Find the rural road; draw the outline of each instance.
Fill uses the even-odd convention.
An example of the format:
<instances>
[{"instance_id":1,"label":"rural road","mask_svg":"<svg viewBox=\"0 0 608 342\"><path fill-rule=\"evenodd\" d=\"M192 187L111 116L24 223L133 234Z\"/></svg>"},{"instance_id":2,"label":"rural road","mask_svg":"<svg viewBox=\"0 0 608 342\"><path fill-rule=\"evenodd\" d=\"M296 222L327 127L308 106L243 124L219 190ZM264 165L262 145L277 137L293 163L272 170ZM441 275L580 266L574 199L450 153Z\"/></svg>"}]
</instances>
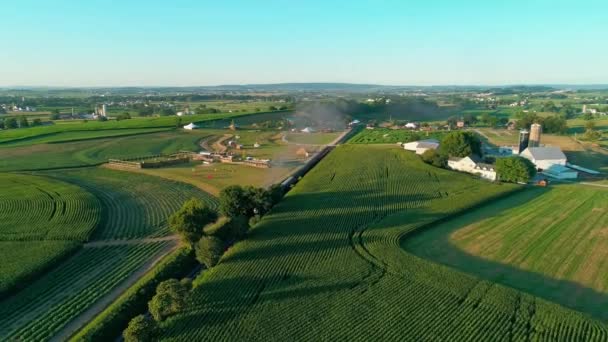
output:
<instances>
[{"instance_id":1,"label":"rural road","mask_svg":"<svg viewBox=\"0 0 608 342\"><path fill-rule=\"evenodd\" d=\"M125 279L116 287L91 306L85 311L75 317L54 336L50 341L58 342L67 340L75 333L98 315L111 304L157 264L160 260L173 251L178 247L178 236L167 236L169 237L131 240L121 240L98 241L85 244L85 246L90 248L102 246L125 244L133 244L162 241L166 241L170 242L163 249L158 252L156 257L147 262Z\"/></svg>"}]
</instances>

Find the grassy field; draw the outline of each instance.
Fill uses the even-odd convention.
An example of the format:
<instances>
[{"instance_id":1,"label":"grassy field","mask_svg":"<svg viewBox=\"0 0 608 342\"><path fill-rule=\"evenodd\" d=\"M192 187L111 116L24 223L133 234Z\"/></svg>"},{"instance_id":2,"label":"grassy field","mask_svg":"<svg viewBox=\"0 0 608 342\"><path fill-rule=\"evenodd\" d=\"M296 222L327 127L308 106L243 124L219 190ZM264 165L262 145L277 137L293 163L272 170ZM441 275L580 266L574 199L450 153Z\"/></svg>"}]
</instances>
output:
<instances>
[{"instance_id":1,"label":"grassy field","mask_svg":"<svg viewBox=\"0 0 608 342\"><path fill-rule=\"evenodd\" d=\"M580 314L514 290L461 273L404 252L399 243L405 235L446 216L514 190L516 186L488 184L464 175L430 167L413 155L394 147L345 145L338 147L305 177L251 232L247 239L231 248L216 267L196 279L190 305L185 311L161 324L161 340L271 340L277 337L290 340L392 340L396 339L441 340L572 339L600 340L608 338L608 327Z\"/></svg>"},{"instance_id":2,"label":"grassy field","mask_svg":"<svg viewBox=\"0 0 608 342\"><path fill-rule=\"evenodd\" d=\"M172 128L155 128L147 129L118 129L73 131L59 132L39 135L27 138L16 140L10 140L0 144L0 148L23 146L48 143L59 143L95 139L113 137L128 136L151 133L166 131Z\"/></svg>"},{"instance_id":3,"label":"grassy field","mask_svg":"<svg viewBox=\"0 0 608 342\"><path fill-rule=\"evenodd\" d=\"M290 133L286 134L286 138L289 143L300 144L321 145L325 145L330 143L334 141L342 132L336 132L328 133L316 132L314 133Z\"/></svg>"},{"instance_id":4,"label":"grassy field","mask_svg":"<svg viewBox=\"0 0 608 342\"><path fill-rule=\"evenodd\" d=\"M190 122L196 123L229 118L237 118L243 116L251 115L253 113L222 113L218 114L214 114L194 115L181 118L174 116L150 117L137 117L132 119L119 121L113 120L102 122L94 120L86 122L82 120L56 121L54 125L33 127L20 129L0 130L0 143L15 142L22 140L28 140L38 136L44 136L61 132L94 130L95 131L126 129L163 128L176 128L179 119L181 123L180 126L184 125Z\"/></svg>"},{"instance_id":5,"label":"grassy field","mask_svg":"<svg viewBox=\"0 0 608 342\"><path fill-rule=\"evenodd\" d=\"M608 227L608 189L595 188L576 185L558 185L545 189L539 188L526 191L432 228L404 241L404 248L419 256L458 268L486 279L510 286L590 314L604 321L608 320L608 313L605 309L608 304Z\"/></svg>"},{"instance_id":6,"label":"grassy field","mask_svg":"<svg viewBox=\"0 0 608 342\"><path fill-rule=\"evenodd\" d=\"M53 144L42 144L9 148L0 148L0 171L33 170L52 168L82 166L93 165L105 162L110 158L126 158L174 153L182 150L199 151L198 141L210 134L204 131L192 131L176 130L171 131L138 135L134 136L108 138Z\"/></svg>"},{"instance_id":7,"label":"grassy field","mask_svg":"<svg viewBox=\"0 0 608 342\"><path fill-rule=\"evenodd\" d=\"M103 210L103 224L94 232L93 240L116 239L129 239L156 236L162 236L168 234L167 221L168 216L178 209L185 201L191 198L198 198L207 203L214 208L217 204L216 199L208 194L190 185L162 179L163 178L101 168L76 169L44 172L45 175L75 184L95 195L101 203Z\"/></svg>"},{"instance_id":8,"label":"grassy field","mask_svg":"<svg viewBox=\"0 0 608 342\"><path fill-rule=\"evenodd\" d=\"M395 130L384 128L376 128L372 130L366 129L362 130L347 141L352 144L394 144L399 142L404 143L412 140L412 136L416 135L421 139L436 139L440 140L444 133L440 132L431 132L427 133L423 132L415 132L407 130Z\"/></svg>"}]
</instances>

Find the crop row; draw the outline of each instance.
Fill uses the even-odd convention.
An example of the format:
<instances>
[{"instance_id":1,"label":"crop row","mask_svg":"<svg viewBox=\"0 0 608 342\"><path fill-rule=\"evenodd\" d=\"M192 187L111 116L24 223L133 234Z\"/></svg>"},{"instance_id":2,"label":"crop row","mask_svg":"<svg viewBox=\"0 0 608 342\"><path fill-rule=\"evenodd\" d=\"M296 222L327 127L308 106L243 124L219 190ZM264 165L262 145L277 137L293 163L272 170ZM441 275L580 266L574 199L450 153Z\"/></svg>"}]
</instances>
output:
<instances>
[{"instance_id":1,"label":"crop row","mask_svg":"<svg viewBox=\"0 0 608 342\"><path fill-rule=\"evenodd\" d=\"M488 184L464 175L436 169L424 164L415 156L396 148L348 145L338 147L305 177L252 231L246 240L230 248L219 264L196 280L190 304L184 312L161 324L161 338L165 340L273 340L279 337L284 340L537 340L605 340L608 336L608 327L581 314L499 285L493 284L411 255L400 248L400 240L405 232L414 231L431 222L513 190L513 186Z\"/></svg>"},{"instance_id":2,"label":"crop row","mask_svg":"<svg viewBox=\"0 0 608 342\"><path fill-rule=\"evenodd\" d=\"M85 248L65 262L62 266L48 273L12 297L0 302L0 339L5 340L39 341L48 339L54 335L73 319L109 292L148 260L158 253L166 244L161 242L148 244L117 246L93 247Z\"/></svg>"},{"instance_id":3,"label":"crop row","mask_svg":"<svg viewBox=\"0 0 608 342\"><path fill-rule=\"evenodd\" d=\"M50 176L60 178L78 185L88 190L99 198L104 208L103 223L93 236L96 239L128 239L155 236L167 235L167 218L188 199L194 197L199 198L214 208L217 204L214 197L190 185L166 180L157 177L99 168L91 168L58 172L48 172Z\"/></svg>"}]
</instances>

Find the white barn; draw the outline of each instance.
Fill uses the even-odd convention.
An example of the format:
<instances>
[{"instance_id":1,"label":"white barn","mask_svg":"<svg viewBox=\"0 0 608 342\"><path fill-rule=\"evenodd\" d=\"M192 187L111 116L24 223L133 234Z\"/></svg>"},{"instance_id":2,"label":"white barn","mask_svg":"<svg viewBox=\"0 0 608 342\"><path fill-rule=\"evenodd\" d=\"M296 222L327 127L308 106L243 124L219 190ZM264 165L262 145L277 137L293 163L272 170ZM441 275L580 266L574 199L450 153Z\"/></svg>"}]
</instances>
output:
<instances>
[{"instance_id":1,"label":"white barn","mask_svg":"<svg viewBox=\"0 0 608 342\"><path fill-rule=\"evenodd\" d=\"M493 165L478 162L473 158L468 156L463 158L450 157L448 160L448 167L453 170L474 174L478 175L482 178L487 180L494 181L497 179L497 174L495 169Z\"/></svg>"},{"instance_id":2,"label":"white barn","mask_svg":"<svg viewBox=\"0 0 608 342\"><path fill-rule=\"evenodd\" d=\"M422 154L428 150L431 149L436 150L439 146L439 141L434 139L426 139L428 140L423 140L406 143L403 144L403 148L406 150L415 152L417 154Z\"/></svg>"},{"instance_id":3,"label":"white barn","mask_svg":"<svg viewBox=\"0 0 608 342\"><path fill-rule=\"evenodd\" d=\"M557 147L528 147L519 155L533 162L537 168L542 170L549 169L553 165L558 165L565 166L567 162L567 159L564 153Z\"/></svg>"},{"instance_id":4,"label":"white barn","mask_svg":"<svg viewBox=\"0 0 608 342\"><path fill-rule=\"evenodd\" d=\"M182 127L187 130L192 130L197 128L199 126L194 125L196 124L191 123Z\"/></svg>"}]
</instances>

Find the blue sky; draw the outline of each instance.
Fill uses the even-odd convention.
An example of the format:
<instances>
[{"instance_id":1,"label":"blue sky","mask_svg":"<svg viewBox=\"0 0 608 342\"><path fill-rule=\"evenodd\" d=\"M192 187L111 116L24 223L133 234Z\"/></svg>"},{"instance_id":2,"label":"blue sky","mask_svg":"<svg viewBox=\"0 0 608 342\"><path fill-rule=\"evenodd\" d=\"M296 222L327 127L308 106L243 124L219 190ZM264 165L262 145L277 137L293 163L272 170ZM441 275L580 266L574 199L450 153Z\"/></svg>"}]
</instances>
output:
<instances>
[{"instance_id":1,"label":"blue sky","mask_svg":"<svg viewBox=\"0 0 608 342\"><path fill-rule=\"evenodd\" d=\"M253 0L146 1L132 0L116 1L6 0L0 7L0 38L0 86L23 85L78 86L173 85L177 86L289 82L343 82L406 85L459 84L585 83L608 83L608 1L592 0L566 1L559 0L463 1L454 0L348 1L275 1Z\"/></svg>"}]
</instances>

